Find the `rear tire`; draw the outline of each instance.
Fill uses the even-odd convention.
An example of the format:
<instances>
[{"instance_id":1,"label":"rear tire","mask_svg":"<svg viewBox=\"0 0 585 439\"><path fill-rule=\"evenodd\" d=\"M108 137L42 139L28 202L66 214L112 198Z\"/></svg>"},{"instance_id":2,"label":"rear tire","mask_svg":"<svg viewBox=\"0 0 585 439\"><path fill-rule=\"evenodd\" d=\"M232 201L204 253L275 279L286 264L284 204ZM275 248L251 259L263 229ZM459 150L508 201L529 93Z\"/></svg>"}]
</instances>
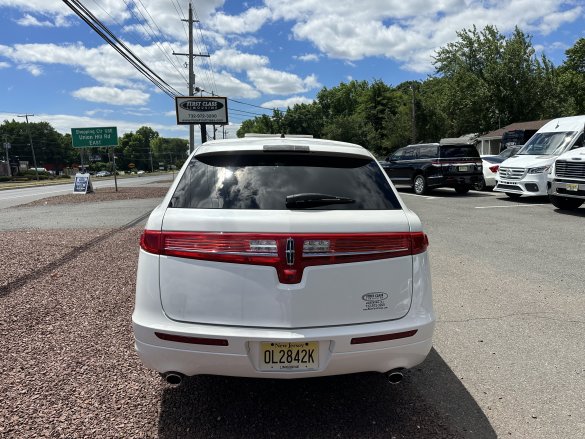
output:
<instances>
[{"instance_id":1,"label":"rear tire","mask_svg":"<svg viewBox=\"0 0 585 439\"><path fill-rule=\"evenodd\" d=\"M425 177L421 174L419 174L414 177L413 185L413 189L416 195L423 195L427 193L428 191L427 183Z\"/></svg>"},{"instance_id":2,"label":"rear tire","mask_svg":"<svg viewBox=\"0 0 585 439\"><path fill-rule=\"evenodd\" d=\"M583 204L584 200L578 199L561 197L557 196L550 195L549 198L551 203L556 207L561 210L574 210L578 208Z\"/></svg>"},{"instance_id":3,"label":"rear tire","mask_svg":"<svg viewBox=\"0 0 585 439\"><path fill-rule=\"evenodd\" d=\"M505 193L509 198L513 199L517 199L521 197L521 194L505 192Z\"/></svg>"},{"instance_id":4,"label":"rear tire","mask_svg":"<svg viewBox=\"0 0 585 439\"><path fill-rule=\"evenodd\" d=\"M457 194L465 194L469 192L470 188L470 186L466 185L459 185L454 188Z\"/></svg>"},{"instance_id":5,"label":"rear tire","mask_svg":"<svg viewBox=\"0 0 585 439\"><path fill-rule=\"evenodd\" d=\"M482 191L486 190L486 186L484 178L482 177L480 180L473 185L474 190L478 191Z\"/></svg>"}]
</instances>

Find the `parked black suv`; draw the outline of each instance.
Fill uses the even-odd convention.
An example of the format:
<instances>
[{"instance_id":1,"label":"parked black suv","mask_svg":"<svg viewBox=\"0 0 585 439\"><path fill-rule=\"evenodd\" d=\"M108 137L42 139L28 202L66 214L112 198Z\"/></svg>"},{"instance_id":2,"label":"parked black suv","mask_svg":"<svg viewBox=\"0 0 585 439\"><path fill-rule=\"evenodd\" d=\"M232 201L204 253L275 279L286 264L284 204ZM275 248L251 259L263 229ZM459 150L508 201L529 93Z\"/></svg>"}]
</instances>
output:
<instances>
[{"instance_id":1,"label":"parked black suv","mask_svg":"<svg viewBox=\"0 0 585 439\"><path fill-rule=\"evenodd\" d=\"M426 194L431 188L446 187L453 187L460 194L467 193L482 177L482 163L479 153L473 144L463 143L458 139L444 139L439 143L433 143L410 145L397 150L386 159L381 165L395 185L406 185L413 188L416 194Z\"/></svg>"}]
</instances>

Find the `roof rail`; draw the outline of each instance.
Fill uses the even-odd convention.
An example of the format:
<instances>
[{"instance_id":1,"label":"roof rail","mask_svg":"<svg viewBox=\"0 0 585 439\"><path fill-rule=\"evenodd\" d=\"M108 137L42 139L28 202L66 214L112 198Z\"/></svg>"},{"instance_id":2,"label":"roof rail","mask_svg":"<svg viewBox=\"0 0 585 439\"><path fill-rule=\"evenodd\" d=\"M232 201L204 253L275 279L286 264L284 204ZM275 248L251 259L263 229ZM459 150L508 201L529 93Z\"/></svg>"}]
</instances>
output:
<instances>
[{"instance_id":1,"label":"roof rail","mask_svg":"<svg viewBox=\"0 0 585 439\"><path fill-rule=\"evenodd\" d=\"M244 137L249 138L304 138L313 138L313 135L301 134L272 134L252 133L245 133Z\"/></svg>"}]
</instances>

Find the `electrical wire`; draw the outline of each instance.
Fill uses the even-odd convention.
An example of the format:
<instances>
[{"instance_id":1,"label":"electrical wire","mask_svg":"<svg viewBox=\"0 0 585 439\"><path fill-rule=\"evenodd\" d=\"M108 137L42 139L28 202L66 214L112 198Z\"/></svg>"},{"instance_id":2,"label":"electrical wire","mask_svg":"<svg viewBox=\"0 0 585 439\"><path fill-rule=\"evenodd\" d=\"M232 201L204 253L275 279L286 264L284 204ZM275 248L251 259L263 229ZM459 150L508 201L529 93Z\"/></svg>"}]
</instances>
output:
<instances>
[{"instance_id":1,"label":"electrical wire","mask_svg":"<svg viewBox=\"0 0 585 439\"><path fill-rule=\"evenodd\" d=\"M184 24L185 16L179 3L174 0L170 0L179 18L183 25L182 27L185 34L185 35L187 42L189 38L185 23ZM180 7L179 8L178 10L176 4ZM181 10L181 13L179 13L179 9Z\"/></svg>"},{"instance_id":2,"label":"electrical wire","mask_svg":"<svg viewBox=\"0 0 585 439\"><path fill-rule=\"evenodd\" d=\"M186 85L188 84L188 80L184 73L179 69L171 57L166 52L163 47L164 42L167 42L170 47L171 43L167 40L163 41L161 37L157 37L156 33L145 16L135 2L136 9L143 19L143 22L138 18L133 9L127 1L123 0L127 9L142 27L147 35L151 38L165 57L183 79ZM157 28L161 36L164 37L164 33L160 29L159 25L154 20L152 16L144 6L141 0L139 0L141 4L153 23ZM150 29L151 33L149 33L144 24L145 23ZM93 0L95 4L97 0Z\"/></svg>"},{"instance_id":3,"label":"electrical wire","mask_svg":"<svg viewBox=\"0 0 585 439\"><path fill-rule=\"evenodd\" d=\"M82 4L77 0L62 0L66 5L87 24L114 49L144 76L171 98L181 94L151 69L122 42L96 17Z\"/></svg>"}]
</instances>

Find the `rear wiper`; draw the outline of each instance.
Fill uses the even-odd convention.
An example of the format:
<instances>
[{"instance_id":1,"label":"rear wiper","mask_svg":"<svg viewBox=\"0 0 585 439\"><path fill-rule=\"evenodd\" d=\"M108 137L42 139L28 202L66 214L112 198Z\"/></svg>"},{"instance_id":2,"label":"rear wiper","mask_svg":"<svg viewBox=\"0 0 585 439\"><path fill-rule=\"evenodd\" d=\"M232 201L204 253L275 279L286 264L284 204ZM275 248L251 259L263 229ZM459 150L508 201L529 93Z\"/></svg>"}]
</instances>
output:
<instances>
[{"instance_id":1,"label":"rear wiper","mask_svg":"<svg viewBox=\"0 0 585 439\"><path fill-rule=\"evenodd\" d=\"M318 193L302 193L298 194L288 195L286 198L286 208L295 207L314 207L332 204L346 204L355 203L355 200L350 198L331 195Z\"/></svg>"}]
</instances>

